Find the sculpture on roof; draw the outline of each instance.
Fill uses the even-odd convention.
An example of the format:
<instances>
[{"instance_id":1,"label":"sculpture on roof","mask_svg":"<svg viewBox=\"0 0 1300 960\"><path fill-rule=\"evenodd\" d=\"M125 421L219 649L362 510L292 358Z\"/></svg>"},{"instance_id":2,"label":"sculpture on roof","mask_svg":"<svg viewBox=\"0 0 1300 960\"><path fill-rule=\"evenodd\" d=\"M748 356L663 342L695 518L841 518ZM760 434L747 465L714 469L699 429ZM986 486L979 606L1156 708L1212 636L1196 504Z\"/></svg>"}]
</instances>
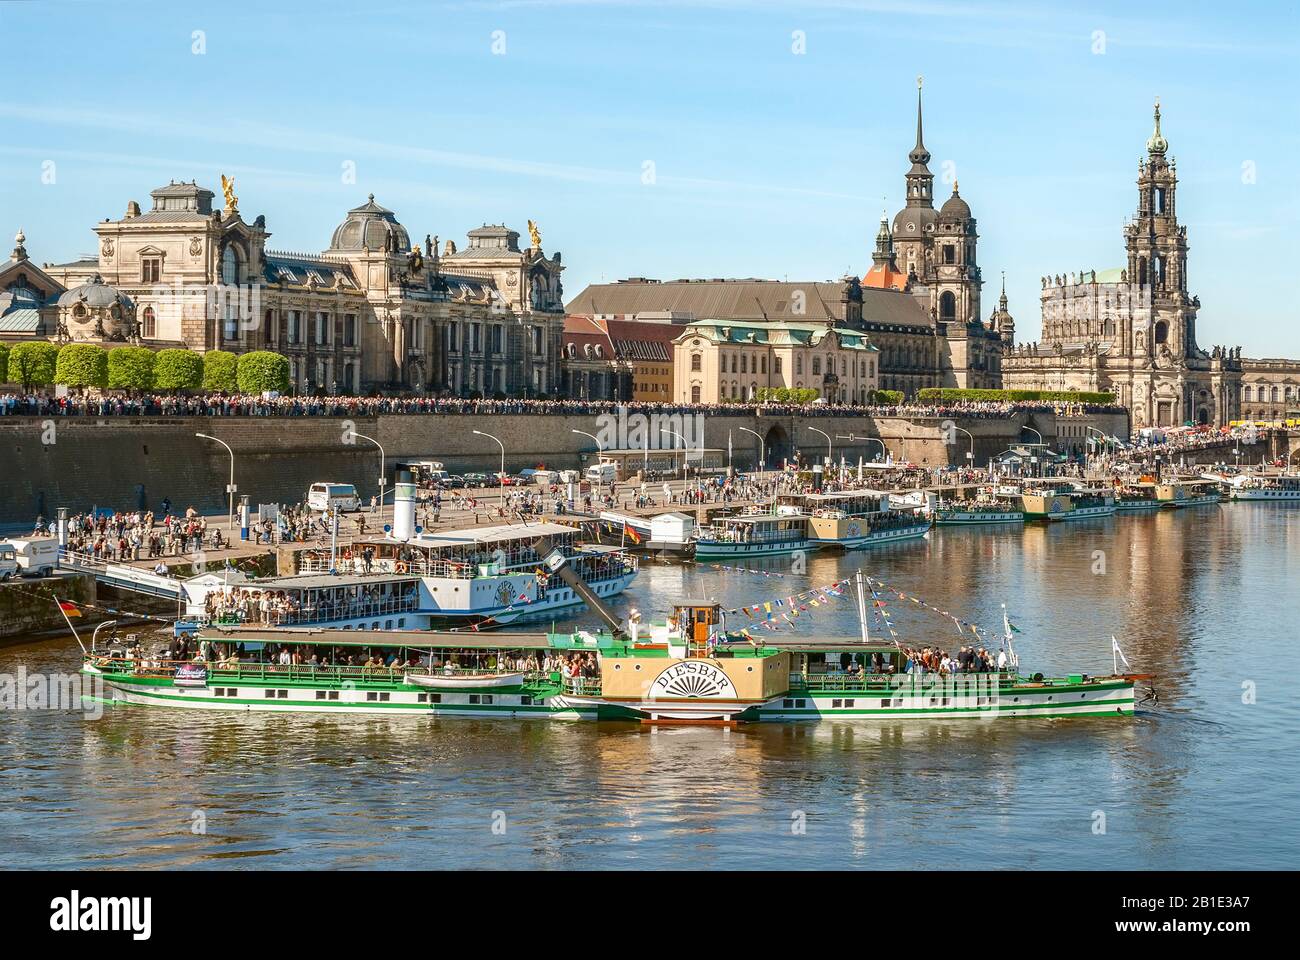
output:
<instances>
[{"instance_id":1,"label":"sculpture on roof","mask_svg":"<svg viewBox=\"0 0 1300 960\"><path fill-rule=\"evenodd\" d=\"M229 216L237 213L238 198L234 193L234 178L221 174L221 182L225 205L225 211Z\"/></svg>"},{"instance_id":2,"label":"sculpture on roof","mask_svg":"<svg viewBox=\"0 0 1300 960\"><path fill-rule=\"evenodd\" d=\"M537 249L541 249L541 236L537 224L531 219L527 221L528 229L532 246Z\"/></svg>"},{"instance_id":3,"label":"sculpture on roof","mask_svg":"<svg viewBox=\"0 0 1300 960\"><path fill-rule=\"evenodd\" d=\"M444 255L451 255L456 254L457 250L454 240L448 239L445 244Z\"/></svg>"}]
</instances>

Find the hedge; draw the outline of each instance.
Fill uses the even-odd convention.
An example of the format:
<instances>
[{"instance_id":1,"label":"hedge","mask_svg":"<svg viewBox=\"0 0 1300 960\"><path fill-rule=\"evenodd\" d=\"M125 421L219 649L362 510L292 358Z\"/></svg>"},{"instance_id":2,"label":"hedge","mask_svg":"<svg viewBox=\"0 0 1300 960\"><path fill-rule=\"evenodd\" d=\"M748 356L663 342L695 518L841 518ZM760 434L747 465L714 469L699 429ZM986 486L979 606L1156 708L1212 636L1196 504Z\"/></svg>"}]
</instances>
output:
<instances>
[{"instance_id":1,"label":"hedge","mask_svg":"<svg viewBox=\"0 0 1300 960\"><path fill-rule=\"evenodd\" d=\"M77 388L105 388L108 382L108 372L107 353L102 347L92 344L68 344L58 349L55 373L55 383Z\"/></svg>"},{"instance_id":2,"label":"hedge","mask_svg":"<svg viewBox=\"0 0 1300 960\"><path fill-rule=\"evenodd\" d=\"M112 389L149 390L154 387L155 352L145 347L122 346L113 348L108 352L107 365L108 387Z\"/></svg>"},{"instance_id":3,"label":"hedge","mask_svg":"<svg viewBox=\"0 0 1300 960\"><path fill-rule=\"evenodd\" d=\"M9 351L8 364L8 381L20 384L27 390L37 386L48 386L54 383L57 360L59 349L54 343L47 341L26 341L15 344Z\"/></svg>"},{"instance_id":4,"label":"hedge","mask_svg":"<svg viewBox=\"0 0 1300 960\"><path fill-rule=\"evenodd\" d=\"M235 354L219 350L211 350L203 354L203 377L202 386L204 390L220 392L233 393L237 390L237 358Z\"/></svg>"},{"instance_id":5,"label":"hedge","mask_svg":"<svg viewBox=\"0 0 1300 960\"><path fill-rule=\"evenodd\" d=\"M9 348L4 344L0 342L0 382L6 383L11 382L8 378L8 364Z\"/></svg>"},{"instance_id":6,"label":"hedge","mask_svg":"<svg viewBox=\"0 0 1300 960\"><path fill-rule=\"evenodd\" d=\"M288 359L277 353L266 351L255 351L239 356L237 363L237 381L240 392L247 394L257 394L266 391L288 392L290 368Z\"/></svg>"},{"instance_id":7,"label":"hedge","mask_svg":"<svg viewBox=\"0 0 1300 960\"><path fill-rule=\"evenodd\" d=\"M154 366L154 388L161 390L197 390L203 385L204 373L204 363L201 355L191 350L180 348L170 348L159 351L156 356Z\"/></svg>"},{"instance_id":8,"label":"hedge","mask_svg":"<svg viewBox=\"0 0 1300 960\"><path fill-rule=\"evenodd\" d=\"M1112 393L1077 391L971 389L942 388L924 388L917 393L917 402L924 403L973 401L1017 402L1024 401L1064 402L1102 404L1114 404L1115 398Z\"/></svg>"},{"instance_id":9,"label":"hedge","mask_svg":"<svg viewBox=\"0 0 1300 960\"><path fill-rule=\"evenodd\" d=\"M901 405L904 401L905 397L903 391L889 390L875 390L869 396L869 402L873 405Z\"/></svg>"}]
</instances>

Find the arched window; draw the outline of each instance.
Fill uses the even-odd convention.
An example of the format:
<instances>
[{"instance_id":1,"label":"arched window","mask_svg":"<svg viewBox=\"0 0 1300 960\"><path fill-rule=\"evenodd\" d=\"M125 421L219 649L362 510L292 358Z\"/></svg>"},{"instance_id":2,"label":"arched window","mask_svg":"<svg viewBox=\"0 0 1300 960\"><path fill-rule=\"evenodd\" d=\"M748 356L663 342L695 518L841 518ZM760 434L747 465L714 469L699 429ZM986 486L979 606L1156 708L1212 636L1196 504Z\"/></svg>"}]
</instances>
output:
<instances>
[{"instance_id":1,"label":"arched window","mask_svg":"<svg viewBox=\"0 0 1300 960\"><path fill-rule=\"evenodd\" d=\"M691 372L699 372L702 368L702 356L698 353L693 353L691 356Z\"/></svg>"},{"instance_id":2,"label":"arched window","mask_svg":"<svg viewBox=\"0 0 1300 960\"><path fill-rule=\"evenodd\" d=\"M795 375L802 375L803 371L803 360L802 355L796 355L795 360Z\"/></svg>"},{"instance_id":3,"label":"arched window","mask_svg":"<svg viewBox=\"0 0 1300 960\"><path fill-rule=\"evenodd\" d=\"M145 306L142 312L141 319L141 336L146 339L152 339L156 337L156 318L154 310L151 306Z\"/></svg>"},{"instance_id":4,"label":"arched window","mask_svg":"<svg viewBox=\"0 0 1300 960\"><path fill-rule=\"evenodd\" d=\"M701 386L697 384L691 386L691 403L701 403Z\"/></svg>"},{"instance_id":5,"label":"arched window","mask_svg":"<svg viewBox=\"0 0 1300 960\"><path fill-rule=\"evenodd\" d=\"M221 275L223 283L229 285L239 284L239 261L233 245L227 245L224 249L222 255Z\"/></svg>"},{"instance_id":6,"label":"arched window","mask_svg":"<svg viewBox=\"0 0 1300 960\"><path fill-rule=\"evenodd\" d=\"M766 354L760 358L761 366L761 373L766 374L767 372L767 359Z\"/></svg>"},{"instance_id":7,"label":"arched window","mask_svg":"<svg viewBox=\"0 0 1300 960\"><path fill-rule=\"evenodd\" d=\"M955 320L956 316L956 299L954 294L950 291L946 291L941 294L939 302L939 314L940 320L949 321Z\"/></svg>"},{"instance_id":8,"label":"arched window","mask_svg":"<svg viewBox=\"0 0 1300 960\"><path fill-rule=\"evenodd\" d=\"M1168 324L1164 321L1159 321L1155 326L1154 330L1153 341L1157 345L1166 343L1168 336Z\"/></svg>"},{"instance_id":9,"label":"arched window","mask_svg":"<svg viewBox=\"0 0 1300 960\"><path fill-rule=\"evenodd\" d=\"M815 356L812 361L812 375L817 376L821 374L821 358Z\"/></svg>"}]
</instances>

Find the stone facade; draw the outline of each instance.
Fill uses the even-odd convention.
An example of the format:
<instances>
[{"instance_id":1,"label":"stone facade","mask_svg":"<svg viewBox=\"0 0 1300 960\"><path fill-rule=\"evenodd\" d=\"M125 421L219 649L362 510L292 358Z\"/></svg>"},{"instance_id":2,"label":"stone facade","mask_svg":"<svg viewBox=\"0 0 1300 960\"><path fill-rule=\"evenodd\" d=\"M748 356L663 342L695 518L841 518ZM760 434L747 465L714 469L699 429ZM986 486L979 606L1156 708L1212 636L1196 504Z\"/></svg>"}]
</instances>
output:
<instances>
[{"instance_id":1,"label":"stone facade","mask_svg":"<svg viewBox=\"0 0 1300 960\"><path fill-rule=\"evenodd\" d=\"M1147 158L1139 164L1137 212L1123 230L1128 263L1122 268L1052 276L1042 278L1042 342L1010 347L1003 361L1003 381L1006 388L1108 391L1132 411L1133 428L1180 425L1187 422L1223 425L1239 417L1243 362L1238 348L1218 346L1203 351L1196 342L1196 322L1200 299L1187 292L1187 228L1178 222L1176 204L1176 161L1166 157L1169 145L1160 128L1160 109L1156 103L1154 132L1147 143Z\"/></svg>"},{"instance_id":2,"label":"stone facade","mask_svg":"<svg viewBox=\"0 0 1300 960\"><path fill-rule=\"evenodd\" d=\"M415 245L393 213L373 199L350 210L321 254L270 251L265 217L244 221L231 182L223 177L224 209L214 208L215 193L194 183L170 183L152 192L153 208L145 212L132 200L121 219L97 223L98 258L43 267L41 273L62 287L91 292L96 279L134 308L134 336L150 347L183 346L196 350L276 350L289 358L294 387L300 391L533 394L557 391L562 320L561 255L545 256L534 228L534 245L522 250L516 232L501 226L471 230L468 249L458 253L451 240L441 252L434 237ZM57 335L49 320L62 320L75 336L61 305L56 318L44 318L36 336Z\"/></svg>"},{"instance_id":3,"label":"stone facade","mask_svg":"<svg viewBox=\"0 0 1300 960\"><path fill-rule=\"evenodd\" d=\"M686 325L674 342L676 401L686 403L712 403L753 399L761 389L815 389L821 399L838 403L866 403L879 384L879 351L860 330L791 322L747 323L724 321L702 321Z\"/></svg>"}]
</instances>

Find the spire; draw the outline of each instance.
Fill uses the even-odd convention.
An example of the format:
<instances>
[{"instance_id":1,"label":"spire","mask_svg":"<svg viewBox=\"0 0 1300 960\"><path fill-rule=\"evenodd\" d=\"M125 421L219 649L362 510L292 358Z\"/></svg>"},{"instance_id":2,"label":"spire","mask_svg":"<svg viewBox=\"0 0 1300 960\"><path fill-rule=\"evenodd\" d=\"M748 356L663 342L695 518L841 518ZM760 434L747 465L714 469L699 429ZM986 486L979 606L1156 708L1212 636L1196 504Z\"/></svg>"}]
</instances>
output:
<instances>
[{"instance_id":1,"label":"spire","mask_svg":"<svg viewBox=\"0 0 1300 960\"><path fill-rule=\"evenodd\" d=\"M1001 294L999 300L999 309L1001 313L1007 313L1008 303L1005 285L1005 271L1002 272Z\"/></svg>"},{"instance_id":2,"label":"spire","mask_svg":"<svg viewBox=\"0 0 1300 960\"><path fill-rule=\"evenodd\" d=\"M1164 155L1168 148L1168 142L1161 132L1161 117L1159 97L1156 97L1154 107L1154 132L1147 142L1147 151L1153 155Z\"/></svg>"},{"instance_id":3,"label":"spire","mask_svg":"<svg viewBox=\"0 0 1300 960\"><path fill-rule=\"evenodd\" d=\"M876 246L873 255L873 263L887 267L892 267L894 256L893 244L887 216L883 213L876 239Z\"/></svg>"},{"instance_id":4,"label":"spire","mask_svg":"<svg viewBox=\"0 0 1300 960\"><path fill-rule=\"evenodd\" d=\"M931 157L923 142L922 97L923 76L917 76L917 83L918 92L917 101L917 118L916 141L915 146L909 155L909 159L915 164L926 165Z\"/></svg>"}]
</instances>

